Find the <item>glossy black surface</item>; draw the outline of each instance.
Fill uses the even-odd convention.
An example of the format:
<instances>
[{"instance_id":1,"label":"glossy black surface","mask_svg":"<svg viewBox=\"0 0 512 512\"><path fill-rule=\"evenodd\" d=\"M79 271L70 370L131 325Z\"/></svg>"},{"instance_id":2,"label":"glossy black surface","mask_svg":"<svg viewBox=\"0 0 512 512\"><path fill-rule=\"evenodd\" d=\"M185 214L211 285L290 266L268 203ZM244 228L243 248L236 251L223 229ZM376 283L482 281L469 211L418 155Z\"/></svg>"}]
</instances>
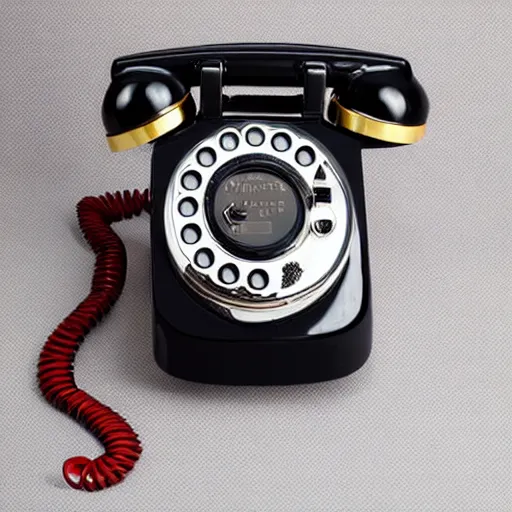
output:
<instances>
[{"instance_id":1,"label":"glossy black surface","mask_svg":"<svg viewBox=\"0 0 512 512\"><path fill-rule=\"evenodd\" d=\"M221 62L206 62L201 67L200 92L200 112L202 117L207 118L219 118L222 114L223 90L223 66Z\"/></svg>"},{"instance_id":2,"label":"glossy black surface","mask_svg":"<svg viewBox=\"0 0 512 512\"><path fill-rule=\"evenodd\" d=\"M327 70L326 83L327 87L333 86L339 77L362 66L385 66L402 70L406 75L411 73L409 63L403 58L387 55L350 49L315 45L302 45L282 43L252 43L244 44L237 43L231 44L197 46L147 52L117 58L113 63L111 71L112 76L127 68L138 66L155 66L170 70L189 87L199 85L201 80L201 67L203 63L214 60L223 63L223 85L258 85L303 86L305 79L304 68L307 62L316 63L321 62L326 64Z\"/></svg>"},{"instance_id":3,"label":"glossy black surface","mask_svg":"<svg viewBox=\"0 0 512 512\"><path fill-rule=\"evenodd\" d=\"M177 330L171 325L157 312L153 310L154 346L155 360L161 369L174 376L186 380L208 384L248 386L292 385L313 383L345 377L361 368L370 356L372 344L372 313L368 302L363 313L348 329L331 333L327 335L291 340L276 337L267 341L255 341L244 339L233 341L196 338L188 336Z\"/></svg>"},{"instance_id":4,"label":"glossy black surface","mask_svg":"<svg viewBox=\"0 0 512 512\"><path fill-rule=\"evenodd\" d=\"M137 71L124 72L115 77L106 93L102 108L102 120L108 135L116 135L140 126L158 117L161 111L181 100L188 91L172 74L165 70L153 70L149 71L141 69Z\"/></svg>"},{"instance_id":5,"label":"glossy black surface","mask_svg":"<svg viewBox=\"0 0 512 512\"><path fill-rule=\"evenodd\" d=\"M223 95L223 109L224 113L237 113L244 114L251 113L281 115L296 114L301 113L304 105L303 95L292 95L288 96L280 95L237 95L231 96Z\"/></svg>"},{"instance_id":6,"label":"glossy black surface","mask_svg":"<svg viewBox=\"0 0 512 512\"><path fill-rule=\"evenodd\" d=\"M353 73L333 89L341 105L351 110L368 115L382 121L397 123L403 125L414 126L421 125L426 122L429 110L429 102L424 90L416 79L396 70L390 71L369 71L361 73Z\"/></svg>"},{"instance_id":7,"label":"glossy black surface","mask_svg":"<svg viewBox=\"0 0 512 512\"><path fill-rule=\"evenodd\" d=\"M324 110L325 94L327 79L327 67L325 63L321 62L317 62L313 63L306 63L304 66L304 102L303 113L306 118L319 118L323 116Z\"/></svg>"}]
</instances>

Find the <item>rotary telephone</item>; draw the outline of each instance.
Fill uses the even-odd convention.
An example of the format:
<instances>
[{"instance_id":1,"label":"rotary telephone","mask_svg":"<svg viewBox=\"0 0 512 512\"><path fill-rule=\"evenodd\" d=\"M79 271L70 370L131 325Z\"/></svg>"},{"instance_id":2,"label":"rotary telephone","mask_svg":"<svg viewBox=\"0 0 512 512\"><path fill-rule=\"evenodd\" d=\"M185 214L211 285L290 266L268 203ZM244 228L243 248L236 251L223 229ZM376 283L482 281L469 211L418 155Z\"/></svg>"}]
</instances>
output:
<instances>
[{"instance_id":1,"label":"rotary telephone","mask_svg":"<svg viewBox=\"0 0 512 512\"><path fill-rule=\"evenodd\" d=\"M83 198L77 206L79 224L97 259L90 295L52 332L41 352L38 375L41 391L48 401L83 424L103 442L106 452L95 460L77 456L64 463L63 474L70 486L91 491L106 488L124 479L143 451L137 435L122 417L77 387L73 377L74 356L88 331L107 313L122 292L127 265L124 246L111 227L111 223L147 212L151 215L151 258L154 359L162 370L178 378L209 384L238 385L286 385L317 382L343 377L359 369L369 357L371 346L371 293L361 154L363 148L387 147L415 143L424 136L429 107L427 96L404 58L331 47L283 44L232 44L192 47L130 55L114 60L111 71L112 80L104 99L102 115L110 150L118 152L153 143L150 189ZM269 94L227 94L226 86L252 86L270 88ZM278 94L281 87L300 88L297 95ZM197 105L190 90L200 88Z\"/></svg>"}]
</instances>

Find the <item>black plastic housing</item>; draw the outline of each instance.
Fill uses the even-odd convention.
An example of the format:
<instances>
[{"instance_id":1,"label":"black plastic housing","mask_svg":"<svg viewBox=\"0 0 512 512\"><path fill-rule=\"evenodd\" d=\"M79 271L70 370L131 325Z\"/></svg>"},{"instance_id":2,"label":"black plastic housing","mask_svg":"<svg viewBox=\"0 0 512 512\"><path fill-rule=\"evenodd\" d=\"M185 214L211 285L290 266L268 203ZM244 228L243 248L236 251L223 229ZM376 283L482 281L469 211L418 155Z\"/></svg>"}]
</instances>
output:
<instances>
[{"instance_id":1,"label":"black plastic housing","mask_svg":"<svg viewBox=\"0 0 512 512\"><path fill-rule=\"evenodd\" d=\"M297 44L236 43L178 48L128 55L114 60L111 69L112 82L104 101L103 118L107 136L142 126L142 143L154 141L151 177L152 216L151 230L154 355L161 369L177 377L206 383L244 385L281 385L316 382L345 376L361 368L371 352L371 297L361 152L363 148L387 147L415 142L423 136L429 109L428 98L405 58L344 48ZM277 321L258 324L236 322L217 312L183 283L169 258L163 219L165 197L171 176L182 157L194 146L230 121L273 121L294 125L322 143L344 170L354 201L361 252L362 298L359 314L341 330L330 315L344 307L338 294L343 278L322 298L299 314ZM155 131L155 137L148 135L163 114L198 85L200 100L197 110L194 102L187 102L179 113L186 122L171 125L172 135L164 127ZM263 94L229 96L223 87L230 86L300 87L303 91L296 95ZM308 335L320 319L324 328L321 335ZM325 190L316 187L315 196L328 201ZM152 98L156 83L159 94ZM130 137L128 149L136 144Z\"/></svg>"},{"instance_id":2,"label":"black plastic housing","mask_svg":"<svg viewBox=\"0 0 512 512\"><path fill-rule=\"evenodd\" d=\"M154 51L129 55L115 59L111 69L112 78L129 68L144 68L153 67L171 70L180 81L188 87L198 86L202 80L202 68L205 63L222 62L224 85L250 85L263 86L300 87L305 85L304 74L305 64L309 62L325 65L328 69L326 85L333 88L348 73L365 66L383 66L401 71L406 77L412 77L411 66L406 59L394 56L357 50L316 45L304 45L284 43L236 43L232 44L208 45Z\"/></svg>"},{"instance_id":3,"label":"black plastic housing","mask_svg":"<svg viewBox=\"0 0 512 512\"><path fill-rule=\"evenodd\" d=\"M179 378L206 383L232 385L282 385L317 382L342 377L359 369L368 358L371 348L371 319L370 280L360 142L356 137L346 135L327 123L297 119L286 120L320 141L343 167L353 196L361 241L363 285L363 299L359 313L353 322L345 328L315 336L308 336L309 328L325 317L330 308L343 307L335 301L338 285L319 301L294 317L261 324L250 324L232 321L213 311L197 296L186 287L176 272L169 258L164 229L163 216L165 197L171 175L186 151L230 120L225 118L200 121L176 134L163 137L156 142L153 149L151 186L152 206L151 222L154 353L158 365L165 371Z\"/></svg>"}]
</instances>

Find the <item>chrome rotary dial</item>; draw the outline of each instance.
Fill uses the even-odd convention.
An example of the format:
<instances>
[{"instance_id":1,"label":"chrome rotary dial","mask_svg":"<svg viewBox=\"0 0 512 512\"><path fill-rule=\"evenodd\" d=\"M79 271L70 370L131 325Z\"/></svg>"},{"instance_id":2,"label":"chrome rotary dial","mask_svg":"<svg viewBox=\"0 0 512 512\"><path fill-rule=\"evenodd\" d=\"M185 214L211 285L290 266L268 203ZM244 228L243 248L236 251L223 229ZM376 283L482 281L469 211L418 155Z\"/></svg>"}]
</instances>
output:
<instances>
[{"instance_id":1,"label":"chrome rotary dial","mask_svg":"<svg viewBox=\"0 0 512 512\"><path fill-rule=\"evenodd\" d=\"M326 293L341 275L346 265L355 222L351 195L340 166L319 142L294 127L269 123L244 123L225 126L204 140L185 155L173 173L167 192L164 210L165 229L171 260L186 283L219 310L235 319L246 322L264 322L289 316L309 306Z\"/></svg>"}]
</instances>

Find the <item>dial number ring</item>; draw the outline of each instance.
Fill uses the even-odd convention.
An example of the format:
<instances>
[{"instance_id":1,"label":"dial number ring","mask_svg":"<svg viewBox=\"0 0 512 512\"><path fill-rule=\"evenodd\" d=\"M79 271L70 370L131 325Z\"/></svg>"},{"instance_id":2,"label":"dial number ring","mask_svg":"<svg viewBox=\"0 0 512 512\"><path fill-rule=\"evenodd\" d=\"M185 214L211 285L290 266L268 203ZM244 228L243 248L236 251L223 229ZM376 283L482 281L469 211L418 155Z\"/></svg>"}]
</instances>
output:
<instances>
[{"instance_id":1,"label":"dial number ring","mask_svg":"<svg viewBox=\"0 0 512 512\"><path fill-rule=\"evenodd\" d=\"M164 224L171 259L186 282L204 297L244 321L260 322L285 317L306 307L326 292L341 274L347 262L354 221L353 204L349 189L339 165L319 142L293 127L269 123L234 123L223 127L188 152L178 165L169 184L164 209ZM257 261L235 255L218 241L209 224L205 200L208 184L220 168L234 159L256 154L267 154L292 168L314 197L314 188L320 186L330 189L330 201L326 203L312 201L306 210L302 229L285 252L276 257ZM192 245L182 238L183 228L195 225L201 234L200 241ZM192 215L182 215L179 206L184 199L193 200L197 206ZM211 250L212 262L208 267L198 265L197 251ZM228 265L236 271L237 279L223 279L221 269ZM284 274L286 268L299 268L298 279L289 281ZM192 172L201 176L194 184L195 188L183 186ZM306 151L310 156L306 166L297 160L297 153ZM227 135L237 144L225 144ZM265 277L255 279L255 270ZM215 155L206 159L204 155ZM318 229L327 225L329 229Z\"/></svg>"}]
</instances>

